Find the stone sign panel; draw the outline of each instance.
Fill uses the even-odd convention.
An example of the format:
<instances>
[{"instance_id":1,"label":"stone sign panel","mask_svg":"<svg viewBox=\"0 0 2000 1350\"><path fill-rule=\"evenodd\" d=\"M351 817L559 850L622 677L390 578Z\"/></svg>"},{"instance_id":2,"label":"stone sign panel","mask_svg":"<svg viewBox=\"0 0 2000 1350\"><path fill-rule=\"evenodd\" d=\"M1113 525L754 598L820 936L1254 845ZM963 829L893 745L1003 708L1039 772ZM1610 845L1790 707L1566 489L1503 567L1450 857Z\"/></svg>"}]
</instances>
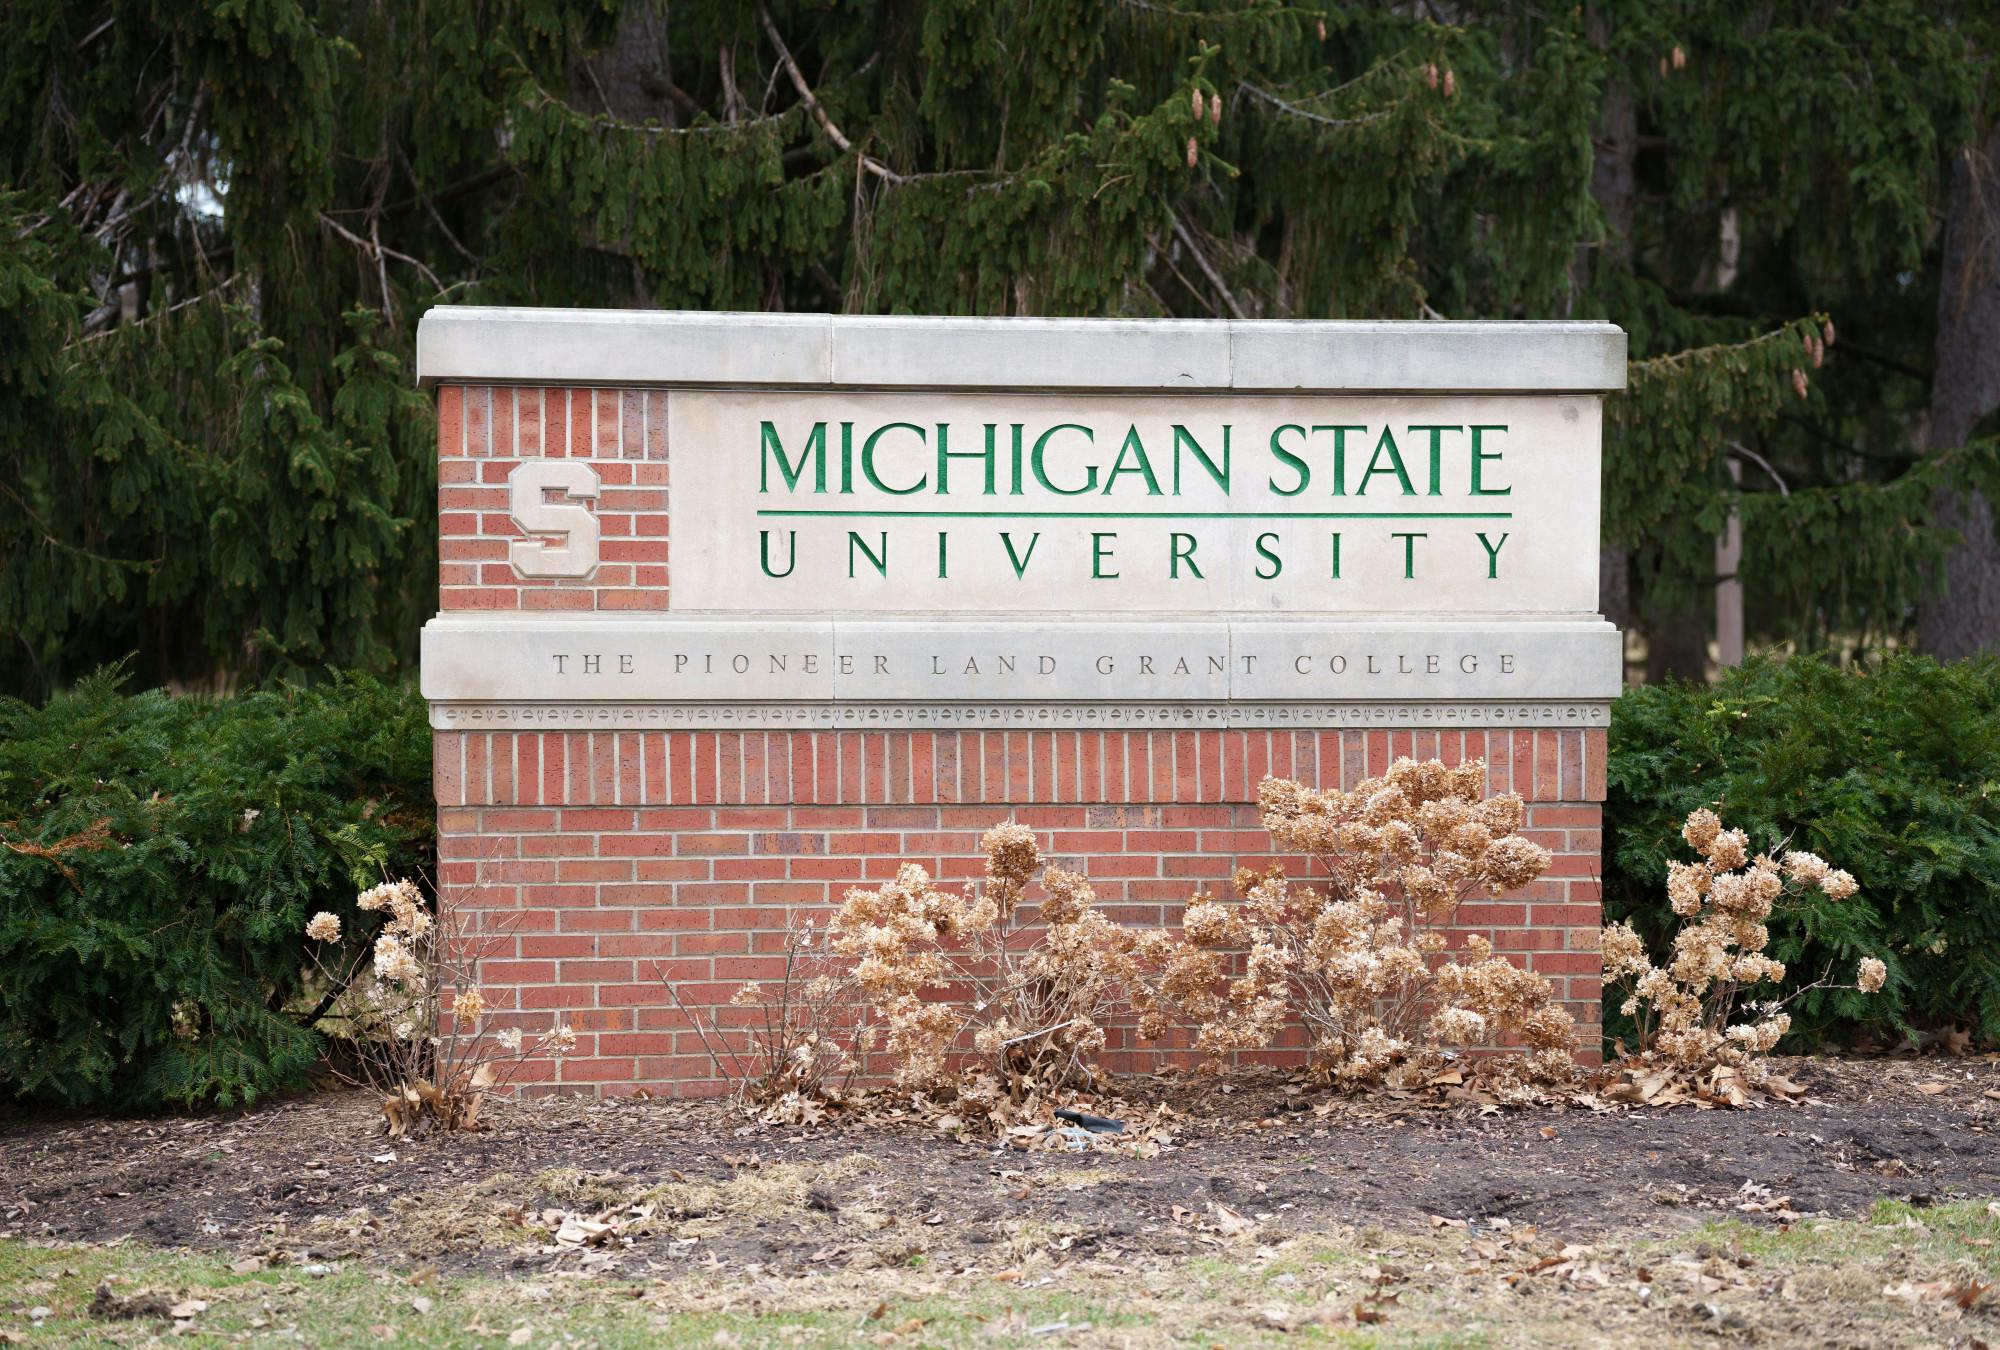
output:
<instances>
[{"instance_id":1,"label":"stone sign panel","mask_svg":"<svg viewBox=\"0 0 2000 1350\"><path fill-rule=\"evenodd\" d=\"M978 828L1012 814L1048 831L1048 845L1167 921L1196 886L1256 857L1255 784L1266 772L1352 782L1400 753L1487 758L1497 786L1522 791L1559 868L1521 903L1483 907L1494 942L1562 980L1580 1016L1595 1016L1595 863L1604 724L1623 672L1619 634L1596 613L1602 397L1624 383L1624 334L1606 324L1380 324L916 319L441 308L419 330L419 376L439 393L441 613L425 630L422 683L433 707L447 898L512 911L525 925L501 974L521 1020L573 1008L596 1040L555 1074L570 1084L706 1088L707 1065L644 976L650 964L717 1002L762 966L789 907L822 904L912 855L946 876L970 872Z\"/></svg>"}]
</instances>

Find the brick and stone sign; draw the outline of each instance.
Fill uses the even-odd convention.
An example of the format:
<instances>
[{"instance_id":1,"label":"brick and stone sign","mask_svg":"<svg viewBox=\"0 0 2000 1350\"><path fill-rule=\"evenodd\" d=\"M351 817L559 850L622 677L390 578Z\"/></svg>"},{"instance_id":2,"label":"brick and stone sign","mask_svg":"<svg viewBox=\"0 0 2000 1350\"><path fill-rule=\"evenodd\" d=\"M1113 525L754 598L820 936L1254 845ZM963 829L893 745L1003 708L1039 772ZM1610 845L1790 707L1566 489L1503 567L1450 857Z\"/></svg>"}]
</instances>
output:
<instances>
[{"instance_id":1,"label":"brick and stone sign","mask_svg":"<svg viewBox=\"0 0 2000 1350\"><path fill-rule=\"evenodd\" d=\"M1620 635L1597 613L1601 396L1624 385L1624 334L1611 324L997 320L444 308L423 319L418 372L439 394L440 613L424 631L423 682L435 729L441 888L448 903L506 913L508 947L483 970L487 993L531 1027L560 1012L583 1041L544 1081L604 1089L711 1090L711 1065L658 977L690 1007L721 1005L742 981L769 977L789 912L818 907L915 859L949 882L979 874L978 833L1010 815L1031 826L1129 922L1173 922L1191 893L1272 858L1253 803L1266 774L1348 785L1404 756L1487 759L1492 787L1529 800L1528 834L1558 855L1551 872L1519 894L1461 909L1461 921L1556 982L1579 1019L1596 1021L1599 821L1608 705L1622 679Z\"/></svg>"}]
</instances>

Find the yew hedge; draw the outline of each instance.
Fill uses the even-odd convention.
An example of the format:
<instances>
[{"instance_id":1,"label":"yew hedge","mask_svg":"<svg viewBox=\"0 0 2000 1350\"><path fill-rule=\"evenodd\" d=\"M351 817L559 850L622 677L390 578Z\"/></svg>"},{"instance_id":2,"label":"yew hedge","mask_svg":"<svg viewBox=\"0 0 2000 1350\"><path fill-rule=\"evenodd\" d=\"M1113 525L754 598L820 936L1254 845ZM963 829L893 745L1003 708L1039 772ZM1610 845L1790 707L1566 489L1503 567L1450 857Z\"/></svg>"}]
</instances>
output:
<instances>
[{"instance_id":1,"label":"yew hedge","mask_svg":"<svg viewBox=\"0 0 2000 1350\"><path fill-rule=\"evenodd\" d=\"M0 1091L19 1099L129 1109L242 1101L302 1082L323 1046L312 1026L303 923L314 908L349 906L358 887L429 866L433 848L429 735L415 688L359 676L220 699L120 692L117 675L99 675L37 707L0 700Z\"/></svg>"},{"instance_id":2,"label":"yew hedge","mask_svg":"<svg viewBox=\"0 0 2000 1350\"><path fill-rule=\"evenodd\" d=\"M1898 655L1846 671L1814 657L1759 661L1727 673L1715 685L1667 684L1629 689L1613 708L1603 874L1607 920L1630 919L1657 952L1675 925L1662 885L1668 858L1692 859L1679 835L1681 823L1695 807L1710 806L1750 835L1753 850L1783 846L1816 852L1854 874L1861 892L1845 903L1822 900L1773 919L1769 954L1788 964L1788 988L1831 974L1848 983L1860 957L1879 954L1890 971L1878 998L1845 991L1810 991L1793 1004L1792 1045L1802 1047L1867 1031L1885 1039L1957 1028L1989 1041L2000 1037L2000 662L1982 658L1943 665L1925 656ZM1611 1006L1606 1026L1616 1036L1619 1010Z\"/></svg>"}]
</instances>

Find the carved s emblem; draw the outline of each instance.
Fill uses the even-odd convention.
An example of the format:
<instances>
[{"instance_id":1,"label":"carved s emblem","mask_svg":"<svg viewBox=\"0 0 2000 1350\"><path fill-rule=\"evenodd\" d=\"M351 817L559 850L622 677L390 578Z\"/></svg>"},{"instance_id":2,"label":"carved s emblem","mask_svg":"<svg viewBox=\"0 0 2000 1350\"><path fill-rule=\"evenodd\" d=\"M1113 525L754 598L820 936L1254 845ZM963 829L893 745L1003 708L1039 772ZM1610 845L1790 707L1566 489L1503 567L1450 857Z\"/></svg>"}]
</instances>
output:
<instances>
[{"instance_id":1,"label":"carved s emblem","mask_svg":"<svg viewBox=\"0 0 2000 1350\"><path fill-rule=\"evenodd\" d=\"M578 501L595 502L601 494L600 476L587 464L572 460L535 460L522 463L509 475L509 512L514 524L531 537L509 542L509 561L518 575L528 578L583 578L592 575L600 560L600 525L592 511ZM562 536L559 540L533 536Z\"/></svg>"}]
</instances>

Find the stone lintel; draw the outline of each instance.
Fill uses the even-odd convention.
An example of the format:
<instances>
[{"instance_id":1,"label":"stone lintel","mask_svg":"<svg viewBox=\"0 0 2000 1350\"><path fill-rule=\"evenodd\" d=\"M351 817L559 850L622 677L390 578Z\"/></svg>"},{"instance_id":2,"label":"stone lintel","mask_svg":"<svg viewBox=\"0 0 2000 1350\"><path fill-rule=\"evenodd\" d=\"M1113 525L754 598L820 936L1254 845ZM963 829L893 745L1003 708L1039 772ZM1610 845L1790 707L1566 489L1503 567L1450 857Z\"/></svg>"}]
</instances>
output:
<instances>
[{"instance_id":1,"label":"stone lintel","mask_svg":"<svg viewBox=\"0 0 2000 1350\"><path fill-rule=\"evenodd\" d=\"M1089 705L1103 710L1253 704L1259 710L1213 714L1268 725L1347 724L1339 708L1598 708L1617 694L1623 670L1617 629L1595 617L1443 621L1248 621L1178 616L1154 622L922 620L832 616L587 618L508 616L440 616L425 627L421 679L428 700L457 708L616 705L705 708L711 726L720 707L825 708L830 718L847 705L933 709ZM771 725L795 725L793 712L773 712ZM1307 722L1283 710L1317 709Z\"/></svg>"}]
</instances>

